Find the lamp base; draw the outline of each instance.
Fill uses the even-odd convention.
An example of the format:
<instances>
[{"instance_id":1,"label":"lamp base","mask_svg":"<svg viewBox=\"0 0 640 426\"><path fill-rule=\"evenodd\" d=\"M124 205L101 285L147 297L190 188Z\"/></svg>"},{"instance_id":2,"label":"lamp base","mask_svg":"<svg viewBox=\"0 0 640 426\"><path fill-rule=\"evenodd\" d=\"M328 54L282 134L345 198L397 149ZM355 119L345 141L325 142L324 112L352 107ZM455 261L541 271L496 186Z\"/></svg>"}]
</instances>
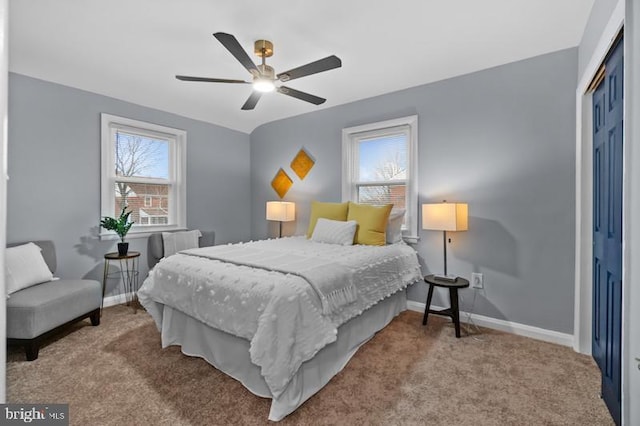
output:
<instances>
[{"instance_id":1,"label":"lamp base","mask_svg":"<svg viewBox=\"0 0 640 426\"><path fill-rule=\"evenodd\" d=\"M434 273L434 278L442 281L453 282L455 282L456 281L458 277L453 275L435 274Z\"/></svg>"}]
</instances>

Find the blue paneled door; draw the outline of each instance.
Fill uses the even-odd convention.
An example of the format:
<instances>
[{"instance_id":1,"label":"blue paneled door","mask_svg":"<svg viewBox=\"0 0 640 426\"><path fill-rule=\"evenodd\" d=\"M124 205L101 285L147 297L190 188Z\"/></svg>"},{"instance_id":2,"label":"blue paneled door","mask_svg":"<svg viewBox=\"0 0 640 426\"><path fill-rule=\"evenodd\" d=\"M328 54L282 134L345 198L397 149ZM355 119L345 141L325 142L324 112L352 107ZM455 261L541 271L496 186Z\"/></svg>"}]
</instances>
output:
<instances>
[{"instance_id":1,"label":"blue paneled door","mask_svg":"<svg viewBox=\"0 0 640 426\"><path fill-rule=\"evenodd\" d=\"M620 424L621 404L621 326L622 294L622 187L623 145L623 44L621 38L609 54L605 62L605 76L593 94L593 283L593 329L592 350L593 356L601 370L602 380L602 396L616 424Z\"/></svg>"}]
</instances>

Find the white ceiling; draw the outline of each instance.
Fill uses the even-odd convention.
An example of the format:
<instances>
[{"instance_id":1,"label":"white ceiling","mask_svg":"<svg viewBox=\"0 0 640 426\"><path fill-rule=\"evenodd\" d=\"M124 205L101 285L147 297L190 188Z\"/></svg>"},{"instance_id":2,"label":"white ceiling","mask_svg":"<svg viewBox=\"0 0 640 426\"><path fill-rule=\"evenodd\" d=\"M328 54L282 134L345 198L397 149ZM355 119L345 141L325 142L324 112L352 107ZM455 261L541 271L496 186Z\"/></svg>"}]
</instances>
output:
<instances>
[{"instance_id":1,"label":"white ceiling","mask_svg":"<svg viewBox=\"0 0 640 426\"><path fill-rule=\"evenodd\" d=\"M82 89L249 133L264 123L455 76L578 45L594 0L397 0L391 1L353 0L244 1L210 0L11 0L10 5L10 71ZM233 34L253 59L253 41L266 38L274 43L274 56L266 60L278 73L335 53L342 60L342 68L294 80L287 86L326 98L328 102L318 106L275 93L264 95L253 112L239 110L251 92L250 85L182 82L175 79L174 74L248 80L251 76L211 34L219 31Z\"/></svg>"}]
</instances>

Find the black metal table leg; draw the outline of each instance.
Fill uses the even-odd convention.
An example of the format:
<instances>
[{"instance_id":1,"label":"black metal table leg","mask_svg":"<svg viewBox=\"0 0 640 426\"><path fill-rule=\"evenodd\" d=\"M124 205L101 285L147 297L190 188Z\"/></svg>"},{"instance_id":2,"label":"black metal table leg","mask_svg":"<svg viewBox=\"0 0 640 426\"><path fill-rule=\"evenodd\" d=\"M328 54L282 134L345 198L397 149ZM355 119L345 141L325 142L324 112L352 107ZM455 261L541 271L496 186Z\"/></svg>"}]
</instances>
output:
<instances>
[{"instance_id":1,"label":"black metal table leg","mask_svg":"<svg viewBox=\"0 0 640 426\"><path fill-rule=\"evenodd\" d=\"M434 290L434 286L430 285L429 287L427 300L422 324L425 325L427 324L428 315L430 308L431 303Z\"/></svg>"},{"instance_id":2,"label":"black metal table leg","mask_svg":"<svg viewBox=\"0 0 640 426\"><path fill-rule=\"evenodd\" d=\"M454 323L455 329L455 334L457 338L460 338L460 321L459 316L458 293L458 288L450 288L450 299L452 318Z\"/></svg>"}]
</instances>

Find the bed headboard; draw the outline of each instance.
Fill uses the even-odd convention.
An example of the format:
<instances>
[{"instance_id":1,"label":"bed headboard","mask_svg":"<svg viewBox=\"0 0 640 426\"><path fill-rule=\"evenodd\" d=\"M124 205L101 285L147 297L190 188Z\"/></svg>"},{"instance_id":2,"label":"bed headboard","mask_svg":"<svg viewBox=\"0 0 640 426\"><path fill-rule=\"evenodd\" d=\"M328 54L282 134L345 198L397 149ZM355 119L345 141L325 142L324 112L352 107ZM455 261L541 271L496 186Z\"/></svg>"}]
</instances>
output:
<instances>
[{"instance_id":1,"label":"bed headboard","mask_svg":"<svg viewBox=\"0 0 640 426\"><path fill-rule=\"evenodd\" d=\"M148 237L147 252L147 259L149 270L158 263L158 261L164 257L164 250L162 233L153 233ZM204 247L213 246L215 242L215 231L201 231L202 236L199 239L199 246Z\"/></svg>"}]
</instances>

